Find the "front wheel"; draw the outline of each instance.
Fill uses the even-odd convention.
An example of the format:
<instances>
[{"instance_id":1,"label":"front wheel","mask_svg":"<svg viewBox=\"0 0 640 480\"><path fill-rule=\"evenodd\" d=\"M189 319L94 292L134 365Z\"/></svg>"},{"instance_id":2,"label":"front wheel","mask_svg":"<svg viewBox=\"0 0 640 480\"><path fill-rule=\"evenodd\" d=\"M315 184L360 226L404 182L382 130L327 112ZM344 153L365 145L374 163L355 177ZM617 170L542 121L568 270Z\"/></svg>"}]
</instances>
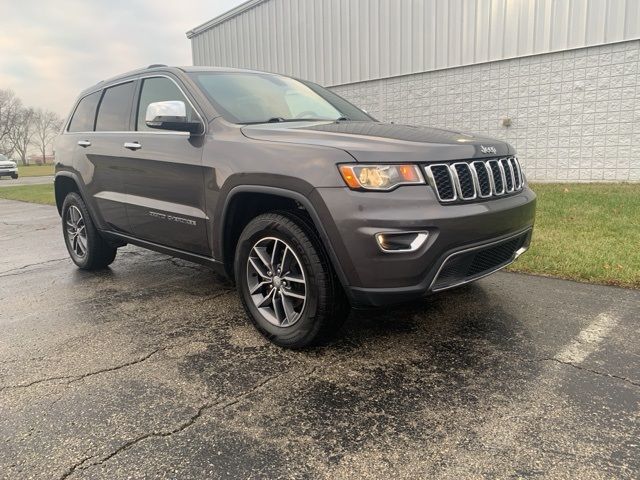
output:
<instances>
[{"instance_id":1,"label":"front wheel","mask_svg":"<svg viewBox=\"0 0 640 480\"><path fill-rule=\"evenodd\" d=\"M62 227L66 246L72 260L80 268L86 270L95 270L105 268L113 262L118 250L106 242L99 234L89 214L87 207L79 194L74 192L67 195L63 203L62 212Z\"/></svg>"},{"instance_id":2,"label":"front wheel","mask_svg":"<svg viewBox=\"0 0 640 480\"><path fill-rule=\"evenodd\" d=\"M321 343L332 337L339 329L348 313L349 307L344 293L315 231L305 220L289 213L285 212L260 215L251 221L241 234L238 244L234 270L238 290L246 311L259 331L271 341L281 346L295 348Z\"/></svg>"}]
</instances>

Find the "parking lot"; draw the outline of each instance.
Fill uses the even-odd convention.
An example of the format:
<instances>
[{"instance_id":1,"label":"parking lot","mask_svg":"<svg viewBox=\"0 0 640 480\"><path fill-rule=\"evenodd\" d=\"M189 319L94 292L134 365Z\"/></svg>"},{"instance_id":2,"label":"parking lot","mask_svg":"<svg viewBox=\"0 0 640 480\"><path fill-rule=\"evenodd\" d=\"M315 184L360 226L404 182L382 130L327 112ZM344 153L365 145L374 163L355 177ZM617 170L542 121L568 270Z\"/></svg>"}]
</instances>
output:
<instances>
[{"instance_id":1,"label":"parking lot","mask_svg":"<svg viewBox=\"0 0 640 480\"><path fill-rule=\"evenodd\" d=\"M493 477L638 478L640 467L640 292L502 272L454 291L434 296L419 304L352 314L338 340L330 346L299 352L280 349L262 339L246 319L233 288L205 268L129 246L121 250L111 269L98 273L80 272L66 256L55 207L0 200L0 478L430 478Z\"/></svg>"}]
</instances>

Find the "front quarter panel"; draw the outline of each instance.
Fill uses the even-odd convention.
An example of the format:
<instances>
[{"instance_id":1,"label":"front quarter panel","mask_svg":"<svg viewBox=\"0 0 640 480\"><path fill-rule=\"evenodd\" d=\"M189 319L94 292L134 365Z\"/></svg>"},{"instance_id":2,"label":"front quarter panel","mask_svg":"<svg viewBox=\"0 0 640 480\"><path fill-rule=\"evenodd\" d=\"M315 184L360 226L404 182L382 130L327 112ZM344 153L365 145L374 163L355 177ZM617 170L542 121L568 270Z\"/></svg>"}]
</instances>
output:
<instances>
[{"instance_id":1,"label":"front quarter panel","mask_svg":"<svg viewBox=\"0 0 640 480\"><path fill-rule=\"evenodd\" d=\"M350 162L354 159L343 151L335 148L309 145L301 145L249 139L243 135L239 128L215 120L211 125L209 137L205 143L203 155L204 176L207 214L211 220L212 238L212 247L214 258L221 258L220 237L221 239L223 213L227 198L233 188L242 185L271 187L293 192L309 199L316 187L332 188L345 186L336 165L340 163Z\"/></svg>"}]
</instances>

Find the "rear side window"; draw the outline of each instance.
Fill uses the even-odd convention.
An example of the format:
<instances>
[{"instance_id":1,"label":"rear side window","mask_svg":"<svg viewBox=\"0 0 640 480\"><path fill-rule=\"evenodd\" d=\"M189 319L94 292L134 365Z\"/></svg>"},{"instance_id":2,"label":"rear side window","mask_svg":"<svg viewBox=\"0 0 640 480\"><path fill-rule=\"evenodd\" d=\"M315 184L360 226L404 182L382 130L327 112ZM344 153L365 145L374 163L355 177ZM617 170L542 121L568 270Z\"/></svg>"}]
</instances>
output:
<instances>
[{"instance_id":1,"label":"rear side window","mask_svg":"<svg viewBox=\"0 0 640 480\"><path fill-rule=\"evenodd\" d=\"M98 109L98 113L96 123L96 131L124 131L129 130L129 122L134 89L134 82L130 82L107 88L104 93Z\"/></svg>"},{"instance_id":2,"label":"rear side window","mask_svg":"<svg viewBox=\"0 0 640 480\"><path fill-rule=\"evenodd\" d=\"M154 130L147 126L145 122L146 112L148 105L153 102L170 101L181 101L185 103L187 117L188 121L196 121L197 117L190 104L175 83L169 79L164 77L153 77L144 79L143 81L137 113L137 130L141 131L148 130Z\"/></svg>"},{"instance_id":3,"label":"rear side window","mask_svg":"<svg viewBox=\"0 0 640 480\"><path fill-rule=\"evenodd\" d=\"M99 101L101 92L96 92L83 98L79 103L73 115L68 128L68 132L80 132L93 131L97 105Z\"/></svg>"}]
</instances>

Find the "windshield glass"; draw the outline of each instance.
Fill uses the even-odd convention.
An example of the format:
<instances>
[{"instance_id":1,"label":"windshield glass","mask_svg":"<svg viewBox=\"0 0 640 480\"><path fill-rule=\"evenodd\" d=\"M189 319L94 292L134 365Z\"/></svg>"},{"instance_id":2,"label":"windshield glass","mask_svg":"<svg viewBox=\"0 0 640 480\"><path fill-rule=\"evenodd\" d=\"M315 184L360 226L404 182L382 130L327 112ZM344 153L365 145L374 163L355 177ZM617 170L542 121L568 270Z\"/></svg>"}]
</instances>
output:
<instances>
[{"instance_id":1,"label":"windshield glass","mask_svg":"<svg viewBox=\"0 0 640 480\"><path fill-rule=\"evenodd\" d=\"M304 120L349 120L372 121L371 117L336 95L316 85L273 74L238 72L196 72L191 75L215 106L226 119L235 123L259 123Z\"/></svg>"}]
</instances>

